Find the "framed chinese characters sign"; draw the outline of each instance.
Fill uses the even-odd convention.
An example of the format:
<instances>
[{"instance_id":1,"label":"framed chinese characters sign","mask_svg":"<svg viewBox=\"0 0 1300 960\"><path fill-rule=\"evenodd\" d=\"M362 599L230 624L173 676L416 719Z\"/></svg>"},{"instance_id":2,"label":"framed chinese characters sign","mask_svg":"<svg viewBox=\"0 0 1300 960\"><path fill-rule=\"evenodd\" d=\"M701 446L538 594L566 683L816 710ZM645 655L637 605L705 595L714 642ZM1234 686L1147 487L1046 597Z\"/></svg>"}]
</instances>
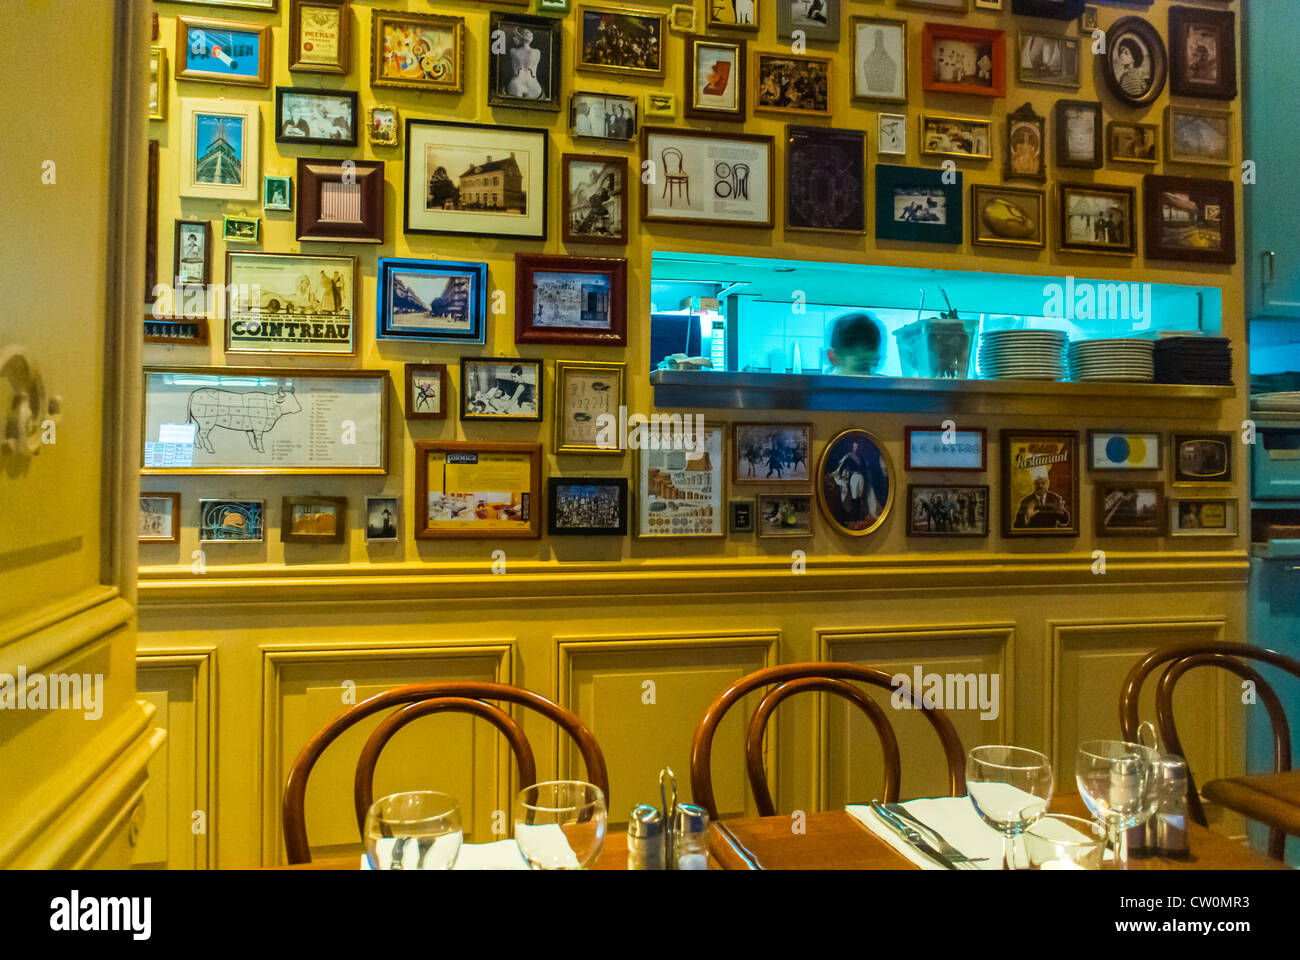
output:
<instances>
[{"instance_id":1,"label":"framed chinese characters sign","mask_svg":"<svg viewBox=\"0 0 1300 960\"><path fill-rule=\"evenodd\" d=\"M464 87L465 24L463 18L421 13L372 10L371 57L371 87L397 87L432 92L461 92Z\"/></svg>"},{"instance_id":2,"label":"framed chinese characters sign","mask_svg":"<svg viewBox=\"0 0 1300 960\"><path fill-rule=\"evenodd\" d=\"M323 354L349 356L355 355L355 258L348 256L228 252L226 260L226 350L235 353Z\"/></svg>"},{"instance_id":3,"label":"framed chinese characters sign","mask_svg":"<svg viewBox=\"0 0 1300 960\"><path fill-rule=\"evenodd\" d=\"M554 453L609 454L622 455L624 438L619 436L620 407L624 405L625 363L619 362L556 360Z\"/></svg>"},{"instance_id":4,"label":"framed chinese characters sign","mask_svg":"<svg viewBox=\"0 0 1300 960\"><path fill-rule=\"evenodd\" d=\"M626 260L522 254L516 254L516 343L552 343L626 346Z\"/></svg>"},{"instance_id":5,"label":"framed chinese characters sign","mask_svg":"<svg viewBox=\"0 0 1300 960\"><path fill-rule=\"evenodd\" d=\"M1031 431L1003 430L1001 436L1003 534L1008 537L1073 537L1079 534L1079 496L1078 433L1073 431Z\"/></svg>"},{"instance_id":6,"label":"framed chinese characters sign","mask_svg":"<svg viewBox=\"0 0 1300 960\"><path fill-rule=\"evenodd\" d=\"M380 258L378 262L376 338L481 344L485 342L487 263Z\"/></svg>"},{"instance_id":7,"label":"framed chinese characters sign","mask_svg":"<svg viewBox=\"0 0 1300 960\"><path fill-rule=\"evenodd\" d=\"M786 229L864 234L866 229L865 212L865 169L866 133L856 130L791 125L786 131L786 202L785 219Z\"/></svg>"},{"instance_id":8,"label":"framed chinese characters sign","mask_svg":"<svg viewBox=\"0 0 1300 960\"><path fill-rule=\"evenodd\" d=\"M416 539L536 539L540 536L541 444L528 443L424 442L415 444L416 477L415 484L414 535Z\"/></svg>"},{"instance_id":9,"label":"framed chinese characters sign","mask_svg":"<svg viewBox=\"0 0 1300 960\"><path fill-rule=\"evenodd\" d=\"M347 74L349 70L349 24L351 17L348 0L290 0L289 69L295 71L329 74Z\"/></svg>"},{"instance_id":10,"label":"framed chinese characters sign","mask_svg":"<svg viewBox=\"0 0 1300 960\"><path fill-rule=\"evenodd\" d=\"M257 200L260 187L260 110L257 102L181 98L181 122L179 196L224 200Z\"/></svg>"},{"instance_id":11,"label":"framed chinese characters sign","mask_svg":"<svg viewBox=\"0 0 1300 960\"><path fill-rule=\"evenodd\" d=\"M230 367L148 367L145 375L141 474L387 474L387 376L385 371L295 370Z\"/></svg>"},{"instance_id":12,"label":"framed chinese characters sign","mask_svg":"<svg viewBox=\"0 0 1300 960\"><path fill-rule=\"evenodd\" d=\"M1232 181L1146 175L1143 185L1145 228L1145 254L1146 258L1227 264L1236 263L1236 247L1234 185Z\"/></svg>"},{"instance_id":13,"label":"framed chinese characters sign","mask_svg":"<svg viewBox=\"0 0 1300 960\"><path fill-rule=\"evenodd\" d=\"M563 206L563 239L565 243L626 244L628 237L627 228L628 206L627 160L623 156L564 154L562 166Z\"/></svg>"},{"instance_id":14,"label":"framed chinese characters sign","mask_svg":"<svg viewBox=\"0 0 1300 960\"><path fill-rule=\"evenodd\" d=\"M732 225L770 229L773 225L774 173L774 140L768 136L733 134L713 134L706 131L649 127L642 129L642 158L654 165L656 176L654 185L642 180L642 219L646 221Z\"/></svg>"},{"instance_id":15,"label":"framed chinese characters sign","mask_svg":"<svg viewBox=\"0 0 1300 960\"><path fill-rule=\"evenodd\" d=\"M486 54L488 69L488 101L489 105L556 111L561 109L561 86L562 68L561 53L562 21L554 18L529 16L493 10L490 20L490 44Z\"/></svg>"},{"instance_id":16,"label":"framed chinese characters sign","mask_svg":"<svg viewBox=\"0 0 1300 960\"><path fill-rule=\"evenodd\" d=\"M699 417L683 416L680 422L681 429L660 424L658 444L642 443L636 456L637 500L636 536L640 539L721 537L725 535L725 426L721 424L702 424Z\"/></svg>"}]
</instances>

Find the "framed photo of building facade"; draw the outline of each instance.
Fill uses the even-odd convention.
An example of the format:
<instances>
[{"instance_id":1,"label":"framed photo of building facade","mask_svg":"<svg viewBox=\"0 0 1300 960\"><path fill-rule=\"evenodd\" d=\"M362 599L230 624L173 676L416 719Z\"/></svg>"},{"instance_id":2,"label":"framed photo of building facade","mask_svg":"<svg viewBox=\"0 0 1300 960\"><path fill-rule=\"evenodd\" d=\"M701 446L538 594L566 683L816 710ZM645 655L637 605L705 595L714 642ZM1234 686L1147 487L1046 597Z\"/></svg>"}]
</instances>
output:
<instances>
[{"instance_id":1,"label":"framed photo of building facade","mask_svg":"<svg viewBox=\"0 0 1300 960\"><path fill-rule=\"evenodd\" d=\"M623 455L623 438L618 435L619 410L625 403L625 362L557 360L555 371L555 425L554 450L556 454L602 454Z\"/></svg>"},{"instance_id":2,"label":"framed photo of building facade","mask_svg":"<svg viewBox=\"0 0 1300 960\"><path fill-rule=\"evenodd\" d=\"M538 359L515 358L462 357L460 363L461 420L542 421L542 407L543 363Z\"/></svg>"},{"instance_id":3,"label":"framed photo of building facade","mask_svg":"<svg viewBox=\"0 0 1300 960\"><path fill-rule=\"evenodd\" d=\"M180 510L181 494L177 492L162 493L150 491L139 494L138 541L142 543L178 543L181 523Z\"/></svg>"},{"instance_id":4,"label":"framed photo of building facade","mask_svg":"<svg viewBox=\"0 0 1300 960\"><path fill-rule=\"evenodd\" d=\"M637 499L636 535L638 539L725 537L725 424L705 424L698 437L694 431L695 417L683 417L683 430L666 438L662 434L658 450L646 445L637 450L635 471Z\"/></svg>"},{"instance_id":5,"label":"framed photo of building facade","mask_svg":"<svg viewBox=\"0 0 1300 960\"><path fill-rule=\"evenodd\" d=\"M516 254L515 304L516 308L515 343L583 344L597 346L626 346L626 260L610 258L584 258L531 254Z\"/></svg>"},{"instance_id":6,"label":"framed photo of building facade","mask_svg":"<svg viewBox=\"0 0 1300 960\"><path fill-rule=\"evenodd\" d=\"M536 539L540 536L541 444L534 443L422 442L415 444L415 484L414 535L417 540L450 539Z\"/></svg>"},{"instance_id":7,"label":"framed photo of building facade","mask_svg":"<svg viewBox=\"0 0 1300 960\"><path fill-rule=\"evenodd\" d=\"M640 76L664 77L664 46L667 35L667 13L663 11L644 10L611 5L578 4L577 9L575 56L575 69Z\"/></svg>"},{"instance_id":8,"label":"framed photo of building facade","mask_svg":"<svg viewBox=\"0 0 1300 960\"><path fill-rule=\"evenodd\" d=\"M376 340L415 340L480 344L485 343L488 268L486 263L380 258L378 262Z\"/></svg>"},{"instance_id":9,"label":"framed photo of building facade","mask_svg":"<svg viewBox=\"0 0 1300 960\"><path fill-rule=\"evenodd\" d=\"M562 67L561 51L562 35L562 21L555 18L530 16L494 10L490 16L489 43L485 50L489 105L552 111L560 111L562 103L561 89ZM497 37L504 38L504 49L498 52Z\"/></svg>"},{"instance_id":10,"label":"framed photo of building facade","mask_svg":"<svg viewBox=\"0 0 1300 960\"><path fill-rule=\"evenodd\" d=\"M270 53L272 41L270 24L263 25L184 16L178 16L176 20L175 54L177 79L266 87L270 82Z\"/></svg>"},{"instance_id":11,"label":"framed photo of building facade","mask_svg":"<svg viewBox=\"0 0 1300 960\"><path fill-rule=\"evenodd\" d=\"M865 198L866 133L858 130L789 125L786 132L786 178L785 229L865 235L866 229Z\"/></svg>"},{"instance_id":12,"label":"framed photo of building facade","mask_svg":"<svg viewBox=\"0 0 1300 960\"><path fill-rule=\"evenodd\" d=\"M1209 263L1232 264L1236 263L1236 245L1234 185L1232 181L1149 175L1144 178L1143 189L1145 225L1145 254L1147 258Z\"/></svg>"},{"instance_id":13,"label":"framed photo of building facade","mask_svg":"<svg viewBox=\"0 0 1300 960\"><path fill-rule=\"evenodd\" d=\"M642 158L655 163L659 180L653 185L642 182L642 220L647 221L728 225L772 229L775 180L773 137L743 134L716 134L700 130L645 127L642 131Z\"/></svg>"},{"instance_id":14,"label":"framed photo of building facade","mask_svg":"<svg viewBox=\"0 0 1300 960\"><path fill-rule=\"evenodd\" d=\"M287 543L344 543L346 536L346 513L347 499L343 497L299 496L284 496L281 502L281 541Z\"/></svg>"},{"instance_id":15,"label":"framed photo of building facade","mask_svg":"<svg viewBox=\"0 0 1300 960\"><path fill-rule=\"evenodd\" d=\"M258 102L187 98L181 98L179 196L209 199L256 201L260 185L260 111Z\"/></svg>"},{"instance_id":16,"label":"framed photo of building facade","mask_svg":"<svg viewBox=\"0 0 1300 960\"><path fill-rule=\"evenodd\" d=\"M1072 537L1080 535L1079 511L1078 433L1073 431L1003 430L1001 434L1003 535L1007 537Z\"/></svg>"},{"instance_id":17,"label":"framed photo of building facade","mask_svg":"<svg viewBox=\"0 0 1300 960\"><path fill-rule=\"evenodd\" d=\"M349 0L290 0L289 71L345 75L350 72L350 43L349 30L351 15Z\"/></svg>"},{"instance_id":18,"label":"framed photo of building facade","mask_svg":"<svg viewBox=\"0 0 1300 960\"><path fill-rule=\"evenodd\" d=\"M356 258L352 256L226 252L226 352L257 353L355 355Z\"/></svg>"},{"instance_id":19,"label":"framed photo of building facade","mask_svg":"<svg viewBox=\"0 0 1300 960\"><path fill-rule=\"evenodd\" d=\"M564 154L562 160L563 207L562 214L564 243L626 244L628 237L628 166L626 158L610 155Z\"/></svg>"},{"instance_id":20,"label":"framed photo of building facade","mask_svg":"<svg viewBox=\"0 0 1300 960\"><path fill-rule=\"evenodd\" d=\"M548 478L547 534L553 536L625 536L628 528L628 480L622 477L571 478L555 476Z\"/></svg>"},{"instance_id":21,"label":"framed photo of building facade","mask_svg":"<svg viewBox=\"0 0 1300 960\"><path fill-rule=\"evenodd\" d=\"M385 10L371 10L371 87L395 87L433 92L462 92L464 88L465 24L463 18L422 13Z\"/></svg>"}]
</instances>

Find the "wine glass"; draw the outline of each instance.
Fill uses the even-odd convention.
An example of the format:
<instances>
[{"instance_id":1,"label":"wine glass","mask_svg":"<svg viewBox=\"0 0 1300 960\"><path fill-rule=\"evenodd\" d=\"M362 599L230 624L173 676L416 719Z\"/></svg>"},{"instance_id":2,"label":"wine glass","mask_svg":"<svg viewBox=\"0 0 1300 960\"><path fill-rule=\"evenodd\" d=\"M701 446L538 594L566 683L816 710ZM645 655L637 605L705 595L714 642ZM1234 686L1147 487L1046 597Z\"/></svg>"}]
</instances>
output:
<instances>
[{"instance_id":1,"label":"wine glass","mask_svg":"<svg viewBox=\"0 0 1300 960\"><path fill-rule=\"evenodd\" d=\"M1014 838L1045 815L1053 791L1053 775L1049 759L1043 754L1033 750L1013 746L991 745L972 748L968 754L966 775L968 794L977 812L985 822L1002 833L1003 870L1014 869Z\"/></svg>"},{"instance_id":2,"label":"wine glass","mask_svg":"<svg viewBox=\"0 0 1300 960\"><path fill-rule=\"evenodd\" d=\"M586 869L594 863L603 848L607 822L606 800L602 790L589 782L571 780L538 783L520 790L514 804L514 822L515 840L530 869L540 870Z\"/></svg>"},{"instance_id":3,"label":"wine glass","mask_svg":"<svg viewBox=\"0 0 1300 960\"><path fill-rule=\"evenodd\" d=\"M1159 756L1155 749L1126 741L1094 740L1079 745L1076 761L1076 780L1082 799L1089 810L1106 828L1108 844L1114 852L1113 869L1128 869L1128 856L1126 830L1146 821L1153 813L1158 797L1154 788L1154 774Z\"/></svg>"},{"instance_id":4,"label":"wine glass","mask_svg":"<svg viewBox=\"0 0 1300 960\"><path fill-rule=\"evenodd\" d=\"M1044 817L1024 831L1023 839L1029 869L1044 870L1100 870L1105 848L1105 833L1095 822L1072 816L1052 814Z\"/></svg>"},{"instance_id":5,"label":"wine glass","mask_svg":"<svg viewBox=\"0 0 1300 960\"><path fill-rule=\"evenodd\" d=\"M366 858L371 869L392 869L450 870L458 857L463 838L460 808L455 798L447 794L433 791L415 791L392 794L374 802L367 813L365 829Z\"/></svg>"}]
</instances>

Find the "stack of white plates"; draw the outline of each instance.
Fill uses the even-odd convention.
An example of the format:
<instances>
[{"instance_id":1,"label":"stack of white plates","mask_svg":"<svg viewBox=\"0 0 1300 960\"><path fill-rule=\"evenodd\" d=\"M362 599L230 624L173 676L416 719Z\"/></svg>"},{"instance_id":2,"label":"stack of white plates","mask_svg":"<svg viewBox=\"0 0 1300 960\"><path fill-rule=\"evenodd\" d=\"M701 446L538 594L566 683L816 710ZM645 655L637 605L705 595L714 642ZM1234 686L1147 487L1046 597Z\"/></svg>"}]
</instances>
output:
<instances>
[{"instance_id":1,"label":"stack of white plates","mask_svg":"<svg viewBox=\"0 0 1300 960\"><path fill-rule=\"evenodd\" d=\"M1071 342L1069 349L1069 358L1072 377L1075 381L1150 382L1154 381L1154 341L1146 339L1112 338Z\"/></svg>"},{"instance_id":2,"label":"stack of white plates","mask_svg":"<svg viewBox=\"0 0 1300 960\"><path fill-rule=\"evenodd\" d=\"M1064 380L1066 373L1064 354L1067 338L1065 332L1046 330L1014 330L987 332L981 335L978 362L981 376L988 379L1034 380Z\"/></svg>"}]
</instances>

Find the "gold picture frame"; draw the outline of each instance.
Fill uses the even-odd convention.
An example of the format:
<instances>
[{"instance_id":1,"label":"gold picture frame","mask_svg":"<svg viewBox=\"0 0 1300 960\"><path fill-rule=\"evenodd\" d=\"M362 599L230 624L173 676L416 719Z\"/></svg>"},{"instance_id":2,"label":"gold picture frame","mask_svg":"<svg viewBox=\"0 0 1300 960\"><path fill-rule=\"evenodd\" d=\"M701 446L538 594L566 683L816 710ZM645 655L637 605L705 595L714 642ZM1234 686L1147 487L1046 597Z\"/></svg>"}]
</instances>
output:
<instances>
[{"instance_id":1,"label":"gold picture frame","mask_svg":"<svg viewBox=\"0 0 1300 960\"><path fill-rule=\"evenodd\" d=\"M972 243L980 245L1018 248L1045 249L1047 240L1047 200L1045 190L1005 186L998 184L984 184L972 183L971 188ZM1008 197L1033 201L1035 207L1033 211L1020 210L1015 202L1003 203L1013 209L986 213L986 197L990 200L998 200L998 194L1006 202ZM1030 221L1027 233L1025 220Z\"/></svg>"},{"instance_id":2,"label":"gold picture frame","mask_svg":"<svg viewBox=\"0 0 1300 960\"><path fill-rule=\"evenodd\" d=\"M833 64L831 56L797 55L771 51L754 51L751 101L755 112L824 117L831 116L831 99ZM773 77L772 73L765 73L765 66L773 61L785 61L793 64L806 66L810 71L819 72L824 96L824 108L812 107L787 106L771 103L771 87L765 88L765 82ZM777 91L778 98L785 99L785 93Z\"/></svg>"},{"instance_id":3,"label":"gold picture frame","mask_svg":"<svg viewBox=\"0 0 1300 960\"><path fill-rule=\"evenodd\" d=\"M574 65L576 70L645 77L664 77L666 73L666 39L669 29L669 11L653 10L579 3L576 14L574 49ZM626 33L641 33L632 39L641 46L657 48L654 66L637 66L620 63L607 62L603 53L598 54L602 59L588 59L595 50L596 38L602 27L607 31L616 30ZM643 21L640 31L625 30L623 25L609 18L622 18ZM592 30L587 30L593 16L602 22ZM654 26L646 28L647 21L653 21Z\"/></svg>"},{"instance_id":4,"label":"gold picture frame","mask_svg":"<svg viewBox=\"0 0 1300 960\"><path fill-rule=\"evenodd\" d=\"M939 156L978 160L992 160L992 121L978 118L962 117L922 113L918 115L919 148L922 156ZM940 134L938 130L932 131L933 125L966 124L982 130L984 135L984 149L981 151L973 149L969 151L934 148L928 145Z\"/></svg>"},{"instance_id":5,"label":"gold picture frame","mask_svg":"<svg viewBox=\"0 0 1300 960\"><path fill-rule=\"evenodd\" d=\"M611 447L599 444L594 437L592 442L574 441L574 431L565 430L573 414L583 414L588 418L580 421L582 433L597 428L597 421L601 415L608 414L618 420L620 407L625 405L626 363L610 361L582 361L561 359L556 361L555 375L554 454L623 455L624 447L618 443ZM576 380L588 379L586 394L570 413L571 398L567 386L571 378ZM611 396L607 381L611 379L617 380L617 395ZM603 374L605 379L595 379Z\"/></svg>"},{"instance_id":6,"label":"gold picture frame","mask_svg":"<svg viewBox=\"0 0 1300 960\"><path fill-rule=\"evenodd\" d=\"M415 502L413 510L414 538L418 540L455 539L536 539L540 537L542 513L541 478L542 445L538 443L440 441L416 443L415 448ZM499 504L480 502L470 503L482 489L476 489L472 468L483 466L482 457L489 458L491 478L485 481L492 492L519 494L519 503ZM501 477L510 466L514 469L516 481L525 480L528 490L502 490ZM451 482L457 492L453 497L445 489L448 467L456 468L459 475ZM437 508L445 517L431 518L431 483L436 485ZM439 475L430 469L430 459L440 456L443 473ZM523 519L515 519L509 514L521 514Z\"/></svg>"},{"instance_id":7,"label":"gold picture frame","mask_svg":"<svg viewBox=\"0 0 1300 960\"><path fill-rule=\"evenodd\" d=\"M425 13L372 9L370 50L371 54L370 85L374 87L388 87L435 92L463 93L465 80L465 23L464 18ZM450 70L443 62L425 55L417 65L415 57L421 56L422 50L392 51L386 54L386 29L403 23L410 26L449 31L448 51L451 57ZM422 37L418 40L428 46L428 41Z\"/></svg>"},{"instance_id":8,"label":"gold picture frame","mask_svg":"<svg viewBox=\"0 0 1300 960\"><path fill-rule=\"evenodd\" d=\"M176 62L175 75L177 79L261 87L270 87L270 57L272 34L270 25L219 20L199 17L177 16L176 21L175 54ZM256 38L256 50L251 56L257 71L252 74L241 72L240 64L249 62L250 58L233 46L236 34ZM197 45L191 45L191 38L200 36L203 40ZM227 54L224 48L233 48Z\"/></svg>"},{"instance_id":9,"label":"gold picture frame","mask_svg":"<svg viewBox=\"0 0 1300 960\"><path fill-rule=\"evenodd\" d=\"M814 493L824 518L835 531L844 535L858 537L870 535L879 529L889 516L902 478L895 471L887 449L876 436L859 428L850 428L839 433L826 444L818 458L814 482ZM842 467L847 457L853 455L857 446L859 462L866 470L854 475L863 477L862 482L853 481L852 477L842 477ZM883 479L886 486L885 503L880 507L878 479ZM859 512L845 500L866 498ZM869 521L867 517L873 497L879 510ZM871 467L872 449L878 457L877 471L873 474ZM832 504L832 487L839 492Z\"/></svg>"},{"instance_id":10,"label":"gold picture frame","mask_svg":"<svg viewBox=\"0 0 1300 960\"><path fill-rule=\"evenodd\" d=\"M150 53L150 94L148 120L165 120L167 116L168 90L167 61L166 47L160 45L152 45Z\"/></svg>"}]
</instances>

